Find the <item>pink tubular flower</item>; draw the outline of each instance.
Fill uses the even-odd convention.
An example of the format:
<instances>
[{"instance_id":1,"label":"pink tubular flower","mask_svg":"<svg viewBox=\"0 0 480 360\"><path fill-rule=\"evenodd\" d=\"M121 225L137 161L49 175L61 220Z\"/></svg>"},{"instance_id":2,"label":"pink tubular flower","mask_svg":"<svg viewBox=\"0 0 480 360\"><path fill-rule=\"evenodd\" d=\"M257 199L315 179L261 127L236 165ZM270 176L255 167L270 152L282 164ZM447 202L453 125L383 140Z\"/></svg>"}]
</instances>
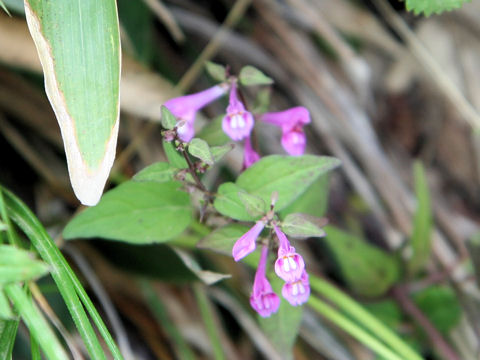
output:
<instances>
[{"instance_id":1,"label":"pink tubular flower","mask_svg":"<svg viewBox=\"0 0 480 360\"><path fill-rule=\"evenodd\" d=\"M259 160L260 159L260 155L254 150L253 150L250 137L249 136L245 139L244 148L244 154L243 169L245 169L249 167Z\"/></svg>"},{"instance_id":2,"label":"pink tubular flower","mask_svg":"<svg viewBox=\"0 0 480 360\"><path fill-rule=\"evenodd\" d=\"M257 221L255 225L247 232L238 239L234 245L232 251L232 255L235 261L238 261L256 249L256 240L259 235L262 231L265 225L264 221Z\"/></svg>"},{"instance_id":3,"label":"pink tubular flower","mask_svg":"<svg viewBox=\"0 0 480 360\"><path fill-rule=\"evenodd\" d=\"M252 114L246 110L244 105L238 98L236 85L232 84L230 91L229 104L227 108L227 113L223 119L222 124L222 129L232 140L239 141L249 136L254 124L254 120Z\"/></svg>"},{"instance_id":4,"label":"pink tubular flower","mask_svg":"<svg viewBox=\"0 0 480 360\"><path fill-rule=\"evenodd\" d=\"M196 115L196 112L211 102L225 94L227 87L223 84L217 85L203 91L194 94L182 96L168 100L164 105L166 106L179 121L185 121L185 124L177 129L180 138L184 141L188 142L194 137L194 123Z\"/></svg>"},{"instance_id":5,"label":"pink tubular flower","mask_svg":"<svg viewBox=\"0 0 480 360\"><path fill-rule=\"evenodd\" d=\"M275 231L279 240L278 258L275 263L275 271L278 276L288 283L292 283L300 279L305 268L305 264L302 256L295 252L295 248L291 246L285 234L275 225L274 228Z\"/></svg>"},{"instance_id":6,"label":"pink tubular flower","mask_svg":"<svg viewBox=\"0 0 480 360\"><path fill-rule=\"evenodd\" d=\"M306 137L302 127L310 122L310 115L308 110L304 107L294 107L292 108L278 112L271 112L263 114L261 118L264 122L270 123L282 128L282 145L288 154L295 156L303 155L306 145Z\"/></svg>"},{"instance_id":7,"label":"pink tubular flower","mask_svg":"<svg viewBox=\"0 0 480 360\"><path fill-rule=\"evenodd\" d=\"M301 275L300 279L290 283L286 283L282 289L282 295L291 305L296 306L300 305L304 303L308 300L310 293L310 288L307 271L303 271L302 275Z\"/></svg>"},{"instance_id":8,"label":"pink tubular flower","mask_svg":"<svg viewBox=\"0 0 480 360\"><path fill-rule=\"evenodd\" d=\"M252 293L250 297L250 303L253 309L263 317L268 317L277 312L280 304L280 299L273 291L271 286L266 277L266 266L268 250L268 246L263 245L261 255L255 278Z\"/></svg>"}]
</instances>

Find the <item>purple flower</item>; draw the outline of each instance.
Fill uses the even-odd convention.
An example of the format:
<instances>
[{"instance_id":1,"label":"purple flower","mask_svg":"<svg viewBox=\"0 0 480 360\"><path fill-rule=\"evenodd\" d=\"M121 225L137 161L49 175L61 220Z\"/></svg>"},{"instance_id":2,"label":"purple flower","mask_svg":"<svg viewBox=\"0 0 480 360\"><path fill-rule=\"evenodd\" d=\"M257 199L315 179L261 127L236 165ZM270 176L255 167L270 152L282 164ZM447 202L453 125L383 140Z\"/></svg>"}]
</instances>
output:
<instances>
[{"instance_id":1,"label":"purple flower","mask_svg":"<svg viewBox=\"0 0 480 360\"><path fill-rule=\"evenodd\" d=\"M227 112L222 122L222 129L232 140L239 141L249 136L254 124L254 120L252 114L246 110L244 105L238 98L236 85L232 84L230 91L229 104L226 110Z\"/></svg>"},{"instance_id":2,"label":"purple flower","mask_svg":"<svg viewBox=\"0 0 480 360\"><path fill-rule=\"evenodd\" d=\"M304 153L306 145L306 137L302 127L310 122L310 115L308 110L304 107L294 107L292 108L278 112L270 112L262 115L261 120L275 125L281 127L282 131L282 137L281 142L283 147L287 153L294 156L298 156Z\"/></svg>"},{"instance_id":3,"label":"purple flower","mask_svg":"<svg viewBox=\"0 0 480 360\"><path fill-rule=\"evenodd\" d=\"M249 167L259 160L260 156L252 147L250 136L249 136L245 139L244 148L244 154L243 169L245 169Z\"/></svg>"},{"instance_id":4,"label":"purple flower","mask_svg":"<svg viewBox=\"0 0 480 360\"><path fill-rule=\"evenodd\" d=\"M296 306L300 305L304 303L308 300L310 293L310 288L307 271L303 271L302 275L300 279L290 283L287 282L282 289L282 295L291 305Z\"/></svg>"},{"instance_id":5,"label":"purple flower","mask_svg":"<svg viewBox=\"0 0 480 360\"><path fill-rule=\"evenodd\" d=\"M232 255L235 261L238 261L256 249L256 240L259 235L262 231L265 225L264 221L257 221L255 225L247 232L238 239L234 245L232 251Z\"/></svg>"},{"instance_id":6,"label":"purple flower","mask_svg":"<svg viewBox=\"0 0 480 360\"><path fill-rule=\"evenodd\" d=\"M274 228L275 231L279 240L278 258L275 263L275 271L278 276L288 283L292 283L300 279L305 268L305 264L302 256L295 252L295 248L291 246L285 234L275 225Z\"/></svg>"},{"instance_id":7,"label":"purple flower","mask_svg":"<svg viewBox=\"0 0 480 360\"><path fill-rule=\"evenodd\" d=\"M280 299L273 291L271 286L266 277L266 267L268 248L265 244L262 248L261 256L255 277L252 293L250 297L250 303L253 309L263 317L268 317L278 310L280 303Z\"/></svg>"},{"instance_id":8,"label":"purple flower","mask_svg":"<svg viewBox=\"0 0 480 360\"><path fill-rule=\"evenodd\" d=\"M211 102L225 94L227 87L223 84L217 85L203 91L194 94L182 96L168 100L164 105L166 106L179 121L183 120L185 124L177 129L180 138L184 141L190 141L194 135L194 123L196 115L196 112Z\"/></svg>"}]
</instances>

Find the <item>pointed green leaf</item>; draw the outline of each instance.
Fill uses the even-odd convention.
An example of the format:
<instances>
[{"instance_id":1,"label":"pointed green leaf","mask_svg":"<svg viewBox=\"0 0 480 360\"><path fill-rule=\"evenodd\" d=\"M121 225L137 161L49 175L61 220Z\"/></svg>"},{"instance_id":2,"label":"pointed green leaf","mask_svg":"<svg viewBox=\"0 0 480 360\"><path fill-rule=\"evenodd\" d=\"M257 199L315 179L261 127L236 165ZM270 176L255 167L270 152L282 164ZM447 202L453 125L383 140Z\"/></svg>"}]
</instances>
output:
<instances>
[{"instance_id":1,"label":"pointed green leaf","mask_svg":"<svg viewBox=\"0 0 480 360\"><path fill-rule=\"evenodd\" d=\"M71 0L67 1L53 0L25 0L25 10L27 22L41 61L45 79L45 88L61 129L70 177L75 194L84 205L95 205L100 198L114 160L119 122L120 46L119 25L115 0Z\"/></svg>"},{"instance_id":2,"label":"pointed green leaf","mask_svg":"<svg viewBox=\"0 0 480 360\"><path fill-rule=\"evenodd\" d=\"M111 190L105 194L97 206L87 209L78 215L66 225L63 234L65 239L97 237L139 244L144 244L156 242L164 242L173 238L183 232L191 222L192 216L192 210L188 194L178 190L180 184L176 182L155 183L151 182L139 182L129 181Z\"/></svg>"},{"instance_id":3,"label":"pointed green leaf","mask_svg":"<svg viewBox=\"0 0 480 360\"><path fill-rule=\"evenodd\" d=\"M132 180L137 181L143 181L158 182L162 183L174 180L174 175L180 170L165 162L157 162L143 169L135 175L133 176Z\"/></svg>"},{"instance_id":4,"label":"pointed green leaf","mask_svg":"<svg viewBox=\"0 0 480 360\"><path fill-rule=\"evenodd\" d=\"M236 220L245 221L250 221L255 220L256 217L249 214L246 209L244 204L240 199L239 192L245 191L234 183L228 182L222 184L218 189L216 197L215 195L214 205L215 209L221 214Z\"/></svg>"},{"instance_id":5,"label":"pointed green leaf","mask_svg":"<svg viewBox=\"0 0 480 360\"><path fill-rule=\"evenodd\" d=\"M24 250L11 245L0 245L0 288L7 283L16 283L31 280L45 275L48 271L48 265L41 261L35 260L33 254L30 253Z\"/></svg>"},{"instance_id":6,"label":"pointed green leaf","mask_svg":"<svg viewBox=\"0 0 480 360\"><path fill-rule=\"evenodd\" d=\"M412 252L412 255L407 264L409 273L413 275L416 272L423 268L423 267L430 257L431 250L432 217L429 191L424 169L420 162L416 162L414 166L415 190L417 199L417 208L414 218L413 231L410 244Z\"/></svg>"},{"instance_id":7,"label":"pointed green leaf","mask_svg":"<svg viewBox=\"0 0 480 360\"><path fill-rule=\"evenodd\" d=\"M222 82L226 81L226 68L222 65L208 61L207 61L205 65L207 73L215 80Z\"/></svg>"},{"instance_id":8,"label":"pointed green leaf","mask_svg":"<svg viewBox=\"0 0 480 360\"><path fill-rule=\"evenodd\" d=\"M266 203L270 203L270 198L273 192L278 192L278 200L275 206L275 211L280 211L291 203L307 190L310 185L322 175L339 166L340 162L338 159L331 157L307 155L296 157L275 155L271 155L263 158L244 171L237 179L236 184L251 194L261 197Z\"/></svg>"},{"instance_id":9,"label":"pointed green leaf","mask_svg":"<svg viewBox=\"0 0 480 360\"><path fill-rule=\"evenodd\" d=\"M201 160L207 164L209 165L213 165L214 160L212 154L211 154L209 146L206 141L199 138L194 138L189 142L188 147L188 152L193 156Z\"/></svg>"},{"instance_id":10,"label":"pointed green leaf","mask_svg":"<svg viewBox=\"0 0 480 360\"><path fill-rule=\"evenodd\" d=\"M17 320L0 320L0 359L12 359L12 355L13 347L17 333L19 321Z\"/></svg>"},{"instance_id":11,"label":"pointed green leaf","mask_svg":"<svg viewBox=\"0 0 480 360\"><path fill-rule=\"evenodd\" d=\"M252 66L246 66L241 69L239 76L240 83L245 86L262 85L268 85L273 83L273 79L272 79L267 76L262 72L256 68Z\"/></svg>"},{"instance_id":12,"label":"pointed green leaf","mask_svg":"<svg viewBox=\"0 0 480 360\"><path fill-rule=\"evenodd\" d=\"M188 165L185 159L175 147L174 142L169 142L163 141L162 143L164 151L169 163L174 167L179 169L183 169L188 168Z\"/></svg>"},{"instance_id":13,"label":"pointed green leaf","mask_svg":"<svg viewBox=\"0 0 480 360\"><path fill-rule=\"evenodd\" d=\"M321 218L314 217L310 215L298 213L294 213L286 216L281 225L282 231L288 235L295 237L321 237L325 236L325 231L320 227L326 225L326 220Z\"/></svg>"},{"instance_id":14,"label":"pointed green leaf","mask_svg":"<svg viewBox=\"0 0 480 360\"><path fill-rule=\"evenodd\" d=\"M240 201L244 204L246 212L253 217L258 218L266 214L266 206L265 201L259 197L254 195L251 195L244 191L240 191L238 194Z\"/></svg>"},{"instance_id":15,"label":"pointed green leaf","mask_svg":"<svg viewBox=\"0 0 480 360\"><path fill-rule=\"evenodd\" d=\"M459 8L464 4L472 0L406 0L406 7L408 11L413 11L416 16L423 13L427 16L429 16L433 13L439 14L443 12L448 11Z\"/></svg>"},{"instance_id":16,"label":"pointed green leaf","mask_svg":"<svg viewBox=\"0 0 480 360\"><path fill-rule=\"evenodd\" d=\"M399 263L395 257L374 246L367 243L362 239L352 235L332 226L328 226L324 228L327 236L321 240L327 242L327 245L340 269L344 279L355 292L363 296L376 297L385 293L398 279L400 275L400 270Z\"/></svg>"},{"instance_id":17,"label":"pointed green leaf","mask_svg":"<svg viewBox=\"0 0 480 360\"><path fill-rule=\"evenodd\" d=\"M249 230L249 227L239 224L230 224L215 230L208 235L202 239L197 243L197 247L204 249L209 249L222 254L226 255L231 256L234 243L244 234Z\"/></svg>"},{"instance_id":18,"label":"pointed green leaf","mask_svg":"<svg viewBox=\"0 0 480 360\"><path fill-rule=\"evenodd\" d=\"M13 320L14 318L14 314L11 308L9 301L6 296L3 290L0 287L0 322L3 320ZM1 329L0 332L1 334Z\"/></svg>"},{"instance_id":19,"label":"pointed green leaf","mask_svg":"<svg viewBox=\"0 0 480 360\"><path fill-rule=\"evenodd\" d=\"M217 162L225 155L233 149L235 145L233 143L229 143L221 146L214 146L210 147L210 150L215 162Z\"/></svg>"},{"instance_id":20,"label":"pointed green leaf","mask_svg":"<svg viewBox=\"0 0 480 360\"><path fill-rule=\"evenodd\" d=\"M173 114L171 112L166 106L162 105L161 108L161 122L162 126L166 129L172 130L175 126L177 122L177 120Z\"/></svg>"}]
</instances>

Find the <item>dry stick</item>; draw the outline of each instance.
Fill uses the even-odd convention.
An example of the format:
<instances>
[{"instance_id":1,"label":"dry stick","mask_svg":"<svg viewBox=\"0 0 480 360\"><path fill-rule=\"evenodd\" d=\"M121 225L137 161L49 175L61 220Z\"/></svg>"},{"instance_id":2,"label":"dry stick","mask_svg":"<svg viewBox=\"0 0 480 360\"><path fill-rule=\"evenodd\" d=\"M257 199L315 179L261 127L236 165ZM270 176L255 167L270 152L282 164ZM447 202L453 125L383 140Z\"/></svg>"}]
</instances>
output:
<instances>
[{"instance_id":1,"label":"dry stick","mask_svg":"<svg viewBox=\"0 0 480 360\"><path fill-rule=\"evenodd\" d=\"M404 311L412 317L422 328L426 333L432 343L437 349L442 357L447 360L461 360L456 353L445 340L442 336L429 320L410 298L407 291L403 285L396 285L392 291L393 295Z\"/></svg>"},{"instance_id":2,"label":"dry stick","mask_svg":"<svg viewBox=\"0 0 480 360\"><path fill-rule=\"evenodd\" d=\"M375 5L382 15L387 19L394 29L403 39L409 47L413 55L422 66L425 71L430 75L431 79L451 104L460 114L465 121L474 129L480 130L480 115L455 85L453 81L447 76L445 72L407 25L385 0L374 0Z\"/></svg>"},{"instance_id":3,"label":"dry stick","mask_svg":"<svg viewBox=\"0 0 480 360\"><path fill-rule=\"evenodd\" d=\"M159 0L143 0L150 9L158 18L165 26L172 36L177 43L181 43L185 40L185 36L168 8Z\"/></svg>"}]
</instances>

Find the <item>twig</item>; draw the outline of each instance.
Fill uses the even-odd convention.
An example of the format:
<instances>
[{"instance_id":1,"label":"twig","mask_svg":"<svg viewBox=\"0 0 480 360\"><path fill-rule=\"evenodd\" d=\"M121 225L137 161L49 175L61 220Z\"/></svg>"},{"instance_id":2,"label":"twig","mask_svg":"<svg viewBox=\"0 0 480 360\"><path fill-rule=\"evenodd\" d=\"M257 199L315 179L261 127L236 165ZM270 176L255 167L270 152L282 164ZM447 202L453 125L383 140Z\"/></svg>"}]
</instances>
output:
<instances>
[{"instance_id":1,"label":"twig","mask_svg":"<svg viewBox=\"0 0 480 360\"><path fill-rule=\"evenodd\" d=\"M408 293L405 287L401 285L396 285L392 291L393 295L404 311L412 317L425 332L433 345L435 346L442 357L447 360L460 360L460 358L430 321L408 296Z\"/></svg>"}]
</instances>

